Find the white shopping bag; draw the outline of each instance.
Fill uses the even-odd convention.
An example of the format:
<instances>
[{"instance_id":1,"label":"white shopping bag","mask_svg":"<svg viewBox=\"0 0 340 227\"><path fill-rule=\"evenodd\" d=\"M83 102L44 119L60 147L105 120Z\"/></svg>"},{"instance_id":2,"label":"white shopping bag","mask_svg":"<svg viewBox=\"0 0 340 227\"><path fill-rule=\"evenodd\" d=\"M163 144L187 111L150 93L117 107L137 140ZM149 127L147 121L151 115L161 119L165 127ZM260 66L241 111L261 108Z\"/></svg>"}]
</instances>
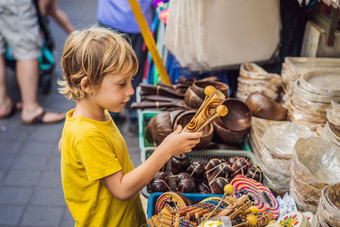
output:
<instances>
[{"instance_id":1,"label":"white shopping bag","mask_svg":"<svg viewBox=\"0 0 340 227\"><path fill-rule=\"evenodd\" d=\"M266 61L270 59L276 51L280 41L280 30L281 26L279 4L279 0L176 0L170 0L169 13L166 30L165 40L165 44L171 53L175 56L182 66L194 71L208 71L226 68L240 64L244 62L255 62Z\"/></svg>"}]
</instances>

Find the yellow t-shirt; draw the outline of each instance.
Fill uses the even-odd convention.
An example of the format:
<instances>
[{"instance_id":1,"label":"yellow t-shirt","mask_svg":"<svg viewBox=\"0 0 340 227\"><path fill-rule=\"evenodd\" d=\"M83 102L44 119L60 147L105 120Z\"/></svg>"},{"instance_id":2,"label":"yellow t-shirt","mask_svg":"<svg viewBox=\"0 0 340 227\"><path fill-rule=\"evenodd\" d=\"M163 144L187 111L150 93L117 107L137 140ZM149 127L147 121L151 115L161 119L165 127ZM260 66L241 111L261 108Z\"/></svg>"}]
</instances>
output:
<instances>
[{"instance_id":1,"label":"yellow t-shirt","mask_svg":"<svg viewBox=\"0 0 340 227\"><path fill-rule=\"evenodd\" d=\"M62 146L61 173L65 199L71 213L76 222L74 226L98 226L102 227L107 226L138 226L145 223L145 217L139 195L138 194L128 201L122 201L115 198L99 180L100 179L121 170L126 174L134 168L128 153L126 144L119 130L107 112L107 116L111 119L107 121L98 121L89 119L82 117L72 117L74 109L67 113L66 119L62 135Z\"/></svg>"}]
</instances>

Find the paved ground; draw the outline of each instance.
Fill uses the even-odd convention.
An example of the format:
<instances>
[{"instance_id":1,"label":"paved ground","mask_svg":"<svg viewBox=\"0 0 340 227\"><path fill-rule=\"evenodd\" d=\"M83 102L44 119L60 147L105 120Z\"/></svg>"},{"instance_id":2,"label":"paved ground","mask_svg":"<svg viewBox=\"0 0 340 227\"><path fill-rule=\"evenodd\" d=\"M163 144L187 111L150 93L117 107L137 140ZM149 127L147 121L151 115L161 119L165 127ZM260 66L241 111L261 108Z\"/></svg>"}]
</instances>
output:
<instances>
[{"instance_id":1,"label":"paved ground","mask_svg":"<svg viewBox=\"0 0 340 227\"><path fill-rule=\"evenodd\" d=\"M60 154L57 149L57 143L60 137L63 125L62 123L53 125L33 126L25 126L21 124L19 112L14 117L0 121L0 227L13 226L29 226L36 227L41 226L48 227L57 226L70 227L75 225L64 200L60 177ZM62 73L60 65L60 59L66 35L54 22L50 22L50 27L55 40L56 48L54 52L57 62L57 66L53 78L53 87L50 95L40 95L39 99L42 105L49 109L60 111L67 111L75 105L72 101L68 101L57 92L56 80ZM88 27L96 23L96 7L97 1L87 0L59 0L59 7L66 12L77 29ZM120 126L122 132L127 142L131 158L135 166L140 164L140 153L137 137L131 138L126 135L126 125L123 121ZM20 97L17 87L14 73L9 71L9 82L11 97L17 101Z\"/></svg>"}]
</instances>

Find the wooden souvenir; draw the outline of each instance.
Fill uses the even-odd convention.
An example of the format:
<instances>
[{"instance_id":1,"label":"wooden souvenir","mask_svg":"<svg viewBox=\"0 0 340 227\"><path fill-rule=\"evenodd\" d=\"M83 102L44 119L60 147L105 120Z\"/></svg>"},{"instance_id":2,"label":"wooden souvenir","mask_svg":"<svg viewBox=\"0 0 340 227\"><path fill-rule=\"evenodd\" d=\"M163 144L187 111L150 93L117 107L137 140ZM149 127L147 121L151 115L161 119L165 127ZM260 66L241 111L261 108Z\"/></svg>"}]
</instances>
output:
<instances>
[{"instance_id":1,"label":"wooden souvenir","mask_svg":"<svg viewBox=\"0 0 340 227\"><path fill-rule=\"evenodd\" d=\"M225 185L229 184L229 182L227 179L232 172L231 167L226 162L222 162L219 164L215 166L214 165L220 162L215 159L211 159L213 160L210 160L206 167L206 175L211 192L217 194L223 194L223 189ZM209 170L207 170L208 166Z\"/></svg>"},{"instance_id":2,"label":"wooden souvenir","mask_svg":"<svg viewBox=\"0 0 340 227\"><path fill-rule=\"evenodd\" d=\"M247 171L249 164L249 163L246 159L238 157L235 158L237 159L231 167L232 171L233 171L233 175L235 175L240 174L245 175L245 174Z\"/></svg>"},{"instance_id":3,"label":"wooden souvenir","mask_svg":"<svg viewBox=\"0 0 340 227\"><path fill-rule=\"evenodd\" d=\"M252 215L248 215L246 218L246 221L243 222L232 226L235 226L233 227L249 226L255 226L257 222L257 220L256 216Z\"/></svg>"},{"instance_id":4,"label":"wooden souvenir","mask_svg":"<svg viewBox=\"0 0 340 227\"><path fill-rule=\"evenodd\" d=\"M252 199L254 206L258 207L260 213L267 211L271 211L275 217L273 218L277 218L279 214L279 205L277 200L274 194L266 187L260 183L254 180L250 179L245 176L240 175L236 177L229 183L235 187L235 192L239 191L240 190L247 190L247 195L252 198Z\"/></svg>"},{"instance_id":5,"label":"wooden souvenir","mask_svg":"<svg viewBox=\"0 0 340 227\"><path fill-rule=\"evenodd\" d=\"M195 178L193 179L198 182L202 182L204 180L204 176L205 172L204 165L200 162L192 162L189 166L187 170L188 174L189 172L191 176Z\"/></svg>"},{"instance_id":6,"label":"wooden souvenir","mask_svg":"<svg viewBox=\"0 0 340 227\"><path fill-rule=\"evenodd\" d=\"M248 170L246 174L247 177L251 179L255 180L261 183L263 178L263 175L261 170L258 166L252 165L248 168Z\"/></svg>"},{"instance_id":7,"label":"wooden souvenir","mask_svg":"<svg viewBox=\"0 0 340 227\"><path fill-rule=\"evenodd\" d=\"M178 190L182 193L193 193L195 190L196 186L194 181L193 178L187 178L185 179L180 179L180 180L178 184Z\"/></svg>"},{"instance_id":8,"label":"wooden souvenir","mask_svg":"<svg viewBox=\"0 0 340 227\"><path fill-rule=\"evenodd\" d=\"M151 184L151 188L152 192L164 192L169 191L169 189L165 181L166 180L159 179L155 179L157 180L153 180L153 182Z\"/></svg>"},{"instance_id":9,"label":"wooden souvenir","mask_svg":"<svg viewBox=\"0 0 340 227\"><path fill-rule=\"evenodd\" d=\"M212 193L217 194L223 194L223 190L224 186L228 184L229 183L227 179L223 177L216 177L218 178L214 178L211 182L210 180L209 185L211 189Z\"/></svg>"},{"instance_id":10,"label":"wooden souvenir","mask_svg":"<svg viewBox=\"0 0 340 227\"><path fill-rule=\"evenodd\" d=\"M197 81L193 83L191 88L200 98L204 99L206 95L205 94L205 88L209 86L212 86L220 91L227 97L229 96L229 86L226 84L222 82L216 81Z\"/></svg>"},{"instance_id":11,"label":"wooden souvenir","mask_svg":"<svg viewBox=\"0 0 340 227\"><path fill-rule=\"evenodd\" d=\"M205 170L208 171L213 168L220 164L222 161L220 159L214 158L212 160L211 158L207 164L206 163Z\"/></svg>"},{"instance_id":12,"label":"wooden souvenir","mask_svg":"<svg viewBox=\"0 0 340 227\"><path fill-rule=\"evenodd\" d=\"M169 176L167 180L167 183L169 187L171 190L172 191L176 191L178 190L178 186L177 186L180 179L176 176L172 176L174 175L170 176Z\"/></svg>"},{"instance_id":13,"label":"wooden souvenir","mask_svg":"<svg viewBox=\"0 0 340 227\"><path fill-rule=\"evenodd\" d=\"M171 170L172 174L176 175L177 174L186 171L189 165L190 165L190 161L188 157L184 154L178 154L180 155L176 155L171 158Z\"/></svg>"},{"instance_id":14,"label":"wooden souvenir","mask_svg":"<svg viewBox=\"0 0 340 227\"><path fill-rule=\"evenodd\" d=\"M164 208L168 206L176 210L184 208L191 205L191 203L189 199L182 194L181 193L173 192L165 192L157 199L155 207L155 214L157 214Z\"/></svg>"},{"instance_id":15,"label":"wooden souvenir","mask_svg":"<svg viewBox=\"0 0 340 227\"><path fill-rule=\"evenodd\" d=\"M265 226L274 220L275 220L273 215L272 212L266 212L262 213L263 214L257 216L257 222L256 227L260 227Z\"/></svg>"},{"instance_id":16,"label":"wooden souvenir","mask_svg":"<svg viewBox=\"0 0 340 227\"><path fill-rule=\"evenodd\" d=\"M197 192L203 194L210 194L211 192L211 191L209 187L206 183L202 182L203 183L197 183L196 188Z\"/></svg>"},{"instance_id":17,"label":"wooden souvenir","mask_svg":"<svg viewBox=\"0 0 340 227\"><path fill-rule=\"evenodd\" d=\"M286 120L287 118L287 109L285 108L280 104L272 100L261 94L257 93L254 93L249 96L245 102L249 107L251 109L252 115L258 117L270 120Z\"/></svg>"},{"instance_id":18,"label":"wooden souvenir","mask_svg":"<svg viewBox=\"0 0 340 227\"><path fill-rule=\"evenodd\" d=\"M221 91L217 90L211 86L207 86L205 90L206 95L206 99L205 99L195 115L188 124L184 127L182 132L193 132L200 131L215 118L219 116L225 116L228 112L228 110L226 106L220 104L225 100L225 96Z\"/></svg>"}]
</instances>

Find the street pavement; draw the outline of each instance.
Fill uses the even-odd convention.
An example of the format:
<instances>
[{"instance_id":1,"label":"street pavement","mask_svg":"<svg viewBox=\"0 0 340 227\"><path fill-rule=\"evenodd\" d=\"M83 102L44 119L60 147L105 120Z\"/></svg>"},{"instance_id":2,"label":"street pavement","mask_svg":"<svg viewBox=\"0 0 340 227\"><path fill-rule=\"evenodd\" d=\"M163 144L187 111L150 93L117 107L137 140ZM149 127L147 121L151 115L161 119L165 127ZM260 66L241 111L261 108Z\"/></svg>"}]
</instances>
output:
<instances>
[{"instance_id":1,"label":"street pavement","mask_svg":"<svg viewBox=\"0 0 340 227\"><path fill-rule=\"evenodd\" d=\"M74 226L74 222L64 200L60 174L60 153L57 148L57 144L62 132L63 123L46 125L28 126L21 123L20 116L19 112L12 117L7 119L0 119L0 227L16 226L39 227L52 227L56 226L69 227ZM46 95L39 93L39 103L48 110L63 111L67 111L75 106L75 102L66 100L64 96L60 95L57 90L58 87L56 82L62 75L62 71L60 65L60 60L63 48L67 36L51 19L49 24L56 46L54 53L57 63L52 78L52 88L50 94ZM76 29L87 28L96 23L96 15L97 1L87 0L58 0L59 6L69 17ZM118 125L123 135L126 140L131 158L135 166L140 165L140 151L138 141L138 137L129 137L126 132L127 126L126 122L120 122ZM13 100L20 101L20 95L14 73L8 68L9 87L9 91Z\"/></svg>"}]
</instances>

